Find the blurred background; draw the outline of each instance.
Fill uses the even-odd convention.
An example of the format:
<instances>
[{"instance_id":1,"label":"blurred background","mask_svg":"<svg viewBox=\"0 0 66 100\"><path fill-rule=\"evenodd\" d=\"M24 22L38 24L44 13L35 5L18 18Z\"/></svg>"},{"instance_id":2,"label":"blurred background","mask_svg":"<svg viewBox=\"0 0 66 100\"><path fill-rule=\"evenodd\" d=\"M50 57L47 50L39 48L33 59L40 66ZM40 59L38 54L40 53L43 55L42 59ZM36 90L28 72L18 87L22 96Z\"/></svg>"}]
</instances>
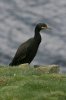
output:
<instances>
[{"instance_id":1,"label":"blurred background","mask_svg":"<svg viewBox=\"0 0 66 100\"><path fill-rule=\"evenodd\" d=\"M17 49L21 43L25 42L26 40L34 36L34 29L37 23L42 22L47 23L51 28L52 26L52 30L48 31L41 31L42 41L39 47L39 49L35 58L32 62L32 64L42 64L40 65L49 64L59 64L61 66L66 66L66 0L0 0L0 64L7 65L10 63L13 58L15 54Z\"/></svg>"}]
</instances>

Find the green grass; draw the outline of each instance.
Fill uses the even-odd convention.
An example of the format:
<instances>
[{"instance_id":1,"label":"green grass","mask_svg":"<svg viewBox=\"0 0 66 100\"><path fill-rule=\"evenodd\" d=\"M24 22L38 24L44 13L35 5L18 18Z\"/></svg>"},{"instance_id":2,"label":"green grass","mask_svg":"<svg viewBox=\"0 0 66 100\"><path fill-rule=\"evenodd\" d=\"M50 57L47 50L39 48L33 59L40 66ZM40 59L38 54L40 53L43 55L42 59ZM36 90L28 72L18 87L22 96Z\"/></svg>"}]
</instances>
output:
<instances>
[{"instance_id":1,"label":"green grass","mask_svg":"<svg viewBox=\"0 0 66 100\"><path fill-rule=\"evenodd\" d=\"M66 100L66 75L58 74L44 74L39 72L33 68L24 67L26 68L18 67L0 67L0 100Z\"/></svg>"}]
</instances>

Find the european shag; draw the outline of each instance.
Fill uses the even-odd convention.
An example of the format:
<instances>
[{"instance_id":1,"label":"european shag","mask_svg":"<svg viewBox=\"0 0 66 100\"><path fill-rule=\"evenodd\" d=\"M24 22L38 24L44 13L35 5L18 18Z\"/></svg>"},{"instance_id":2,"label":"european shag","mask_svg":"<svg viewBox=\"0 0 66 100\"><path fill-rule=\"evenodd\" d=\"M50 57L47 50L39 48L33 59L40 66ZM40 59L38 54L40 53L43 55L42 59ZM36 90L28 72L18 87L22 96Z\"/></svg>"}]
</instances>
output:
<instances>
[{"instance_id":1,"label":"european shag","mask_svg":"<svg viewBox=\"0 0 66 100\"><path fill-rule=\"evenodd\" d=\"M40 23L36 25L35 30L35 34L33 38L31 38L19 46L19 47L12 61L9 65L12 66L16 65L14 66L26 63L29 63L29 65L34 58L37 52L39 45L41 41L41 37L40 32L42 29L48 29L48 26L44 23Z\"/></svg>"}]
</instances>

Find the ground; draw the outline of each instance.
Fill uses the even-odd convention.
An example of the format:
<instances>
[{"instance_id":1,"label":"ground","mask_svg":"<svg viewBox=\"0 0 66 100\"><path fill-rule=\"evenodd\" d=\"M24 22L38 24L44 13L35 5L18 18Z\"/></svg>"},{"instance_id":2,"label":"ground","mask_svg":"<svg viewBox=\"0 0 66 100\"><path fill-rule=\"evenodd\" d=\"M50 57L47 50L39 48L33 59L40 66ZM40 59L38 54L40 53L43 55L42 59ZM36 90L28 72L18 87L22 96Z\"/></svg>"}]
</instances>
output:
<instances>
[{"instance_id":1,"label":"ground","mask_svg":"<svg viewBox=\"0 0 66 100\"><path fill-rule=\"evenodd\" d=\"M0 66L0 100L66 100L66 75L61 74L57 73L54 73L52 69L50 72L50 73L46 70L47 71L46 74L44 70L43 72L44 69L41 71L39 66L39 70L36 66L36 68L32 67L27 67L30 65L22 65L15 67L16 66L12 67L6 66L7 67Z\"/></svg>"}]
</instances>

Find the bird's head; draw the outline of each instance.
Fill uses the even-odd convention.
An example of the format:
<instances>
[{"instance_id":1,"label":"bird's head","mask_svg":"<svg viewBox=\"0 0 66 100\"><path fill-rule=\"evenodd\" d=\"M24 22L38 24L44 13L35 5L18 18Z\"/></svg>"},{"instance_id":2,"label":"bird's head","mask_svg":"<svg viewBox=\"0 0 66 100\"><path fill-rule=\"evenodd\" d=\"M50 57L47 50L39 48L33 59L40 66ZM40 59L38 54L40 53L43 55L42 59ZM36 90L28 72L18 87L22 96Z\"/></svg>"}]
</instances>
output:
<instances>
[{"instance_id":1,"label":"bird's head","mask_svg":"<svg viewBox=\"0 0 66 100\"><path fill-rule=\"evenodd\" d=\"M48 29L48 25L44 23L40 23L36 25L35 30L35 31L39 32L44 29Z\"/></svg>"}]
</instances>

